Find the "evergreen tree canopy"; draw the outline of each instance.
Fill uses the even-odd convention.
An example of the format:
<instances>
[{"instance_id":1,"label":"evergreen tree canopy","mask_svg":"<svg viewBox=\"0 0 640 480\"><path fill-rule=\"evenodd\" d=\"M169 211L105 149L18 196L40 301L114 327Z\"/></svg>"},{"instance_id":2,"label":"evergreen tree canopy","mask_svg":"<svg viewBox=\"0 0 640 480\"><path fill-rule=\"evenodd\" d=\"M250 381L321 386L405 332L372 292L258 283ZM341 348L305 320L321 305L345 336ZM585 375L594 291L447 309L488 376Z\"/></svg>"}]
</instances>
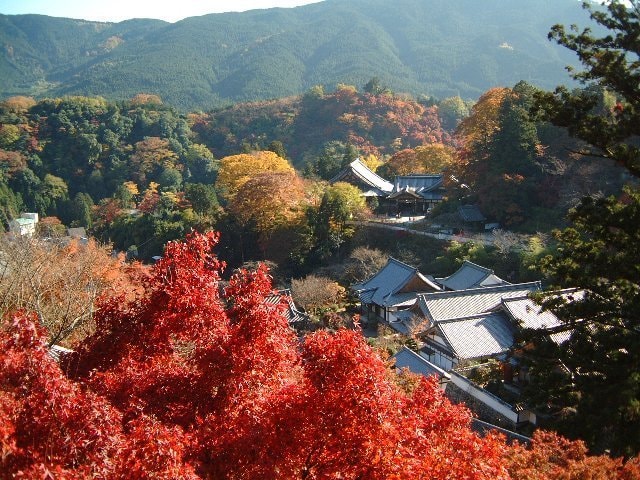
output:
<instances>
[{"instance_id":1,"label":"evergreen tree canopy","mask_svg":"<svg viewBox=\"0 0 640 480\"><path fill-rule=\"evenodd\" d=\"M557 256L544 258L543 266L554 279L557 287L573 286L584 289L584 295L575 295L570 298L548 297L545 305L555 308L573 332L569 340L561 346L544 345L539 338L533 357L534 386L546 399L544 403L560 414L558 427L566 433L583 438L593 450L629 455L640 452L640 268L640 193L636 187L628 187L623 198L585 198L569 216L574 226L556 234L559 244ZM607 5L606 10L586 5L593 19L609 31L602 37L595 36L589 28L579 33L575 26L568 31L562 26L554 26L549 36L577 53L586 69L573 75L588 88L572 92L560 87L552 94L538 95L537 107L554 124L567 127L570 133L588 144L585 150L599 156L611 158L626 167L633 176L640 177L640 151L638 144L640 101L640 41L640 3L634 0L628 5L616 0ZM594 87L607 90L617 98L613 109L598 108L598 96ZM559 359L569 372L563 374L548 367Z\"/></svg>"}]
</instances>

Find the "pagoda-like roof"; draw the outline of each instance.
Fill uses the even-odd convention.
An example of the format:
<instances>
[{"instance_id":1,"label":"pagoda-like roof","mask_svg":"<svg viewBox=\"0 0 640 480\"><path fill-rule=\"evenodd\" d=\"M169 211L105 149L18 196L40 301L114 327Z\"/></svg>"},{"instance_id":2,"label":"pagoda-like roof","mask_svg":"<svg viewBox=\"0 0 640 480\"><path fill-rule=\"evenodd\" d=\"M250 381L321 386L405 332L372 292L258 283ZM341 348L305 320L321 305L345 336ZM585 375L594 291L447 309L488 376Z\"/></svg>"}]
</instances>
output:
<instances>
[{"instance_id":1,"label":"pagoda-like roof","mask_svg":"<svg viewBox=\"0 0 640 480\"><path fill-rule=\"evenodd\" d=\"M417 353L404 346L403 348L392 357L395 361L395 367L398 369L407 368L413 373L425 376L426 377L434 375L439 379L449 380L450 376L449 374L439 367L428 361Z\"/></svg>"},{"instance_id":2,"label":"pagoda-like roof","mask_svg":"<svg viewBox=\"0 0 640 480\"><path fill-rule=\"evenodd\" d=\"M509 283L494 274L493 270L481 266L469 261L465 260L458 270L448 277L442 278L438 278L437 281L448 290L461 290L480 287L484 287L507 284Z\"/></svg>"},{"instance_id":3,"label":"pagoda-like roof","mask_svg":"<svg viewBox=\"0 0 640 480\"><path fill-rule=\"evenodd\" d=\"M393 184L379 176L371 170L358 158L357 158L330 180L331 184L341 181L357 180L365 190L365 194L375 194L380 196L384 196L390 193L393 189Z\"/></svg>"},{"instance_id":4,"label":"pagoda-like roof","mask_svg":"<svg viewBox=\"0 0 640 480\"><path fill-rule=\"evenodd\" d=\"M368 304L372 303L383 306L411 303L415 301L415 292L420 291L439 290L440 288L435 282L420 273L417 268L413 267L393 258L389 258L387 264L372 277L366 281L355 284L352 287L363 303ZM404 288L411 284L411 293Z\"/></svg>"},{"instance_id":5,"label":"pagoda-like roof","mask_svg":"<svg viewBox=\"0 0 640 480\"><path fill-rule=\"evenodd\" d=\"M307 321L309 320L309 316L304 312L300 311L292 300L291 293L289 289L276 291L265 297L264 302L271 305L285 305L286 307L283 313L290 324Z\"/></svg>"},{"instance_id":6,"label":"pagoda-like roof","mask_svg":"<svg viewBox=\"0 0 640 480\"><path fill-rule=\"evenodd\" d=\"M454 291L449 291L418 294L418 305L422 314L433 323L443 320L468 317L493 310L502 304L504 299L525 296L532 292L541 291L541 282L528 282L530 283L509 284Z\"/></svg>"},{"instance_id":7,"label":"pagoda-like roof","mask_svg":"<svg viewBox=\"0 0 640 480\"><path fill-rule=\"evenodd\" d=\"M400 175L395 177L393 191L389 196L390 199L402 197L413 197L417 199L434 200L441 200L443 195L443 174L412 174L410 175Z\"/></svg>"}]
</instances>

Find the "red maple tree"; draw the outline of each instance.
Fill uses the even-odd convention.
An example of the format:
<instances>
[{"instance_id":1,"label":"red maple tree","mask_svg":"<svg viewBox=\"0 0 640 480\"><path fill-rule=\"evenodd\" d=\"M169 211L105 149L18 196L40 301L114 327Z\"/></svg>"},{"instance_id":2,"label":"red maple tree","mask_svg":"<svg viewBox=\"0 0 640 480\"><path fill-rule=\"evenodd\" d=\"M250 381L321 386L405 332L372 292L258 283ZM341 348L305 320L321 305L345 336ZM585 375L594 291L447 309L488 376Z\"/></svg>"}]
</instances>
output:
<instances>
[{"instance_id":1,"label":"red maple tree","mask_svg":"<svg viewBox=\"0 0 640 480\"><path fill-rule=\"evenodd\" d=\"M104 298L96 313L96 331L58 364L50 355L36 317L17 311L10 326L0 332L0 478L84 478L347 479L463 479L551 478L567 462L594 464L574 442L562 443L571 459L550 458L548 447L507 447L499 436L478 437L470 428L470 414L464 407L453 405L444 397L433 379L414 381L412 390L404 387L359 332L343 329L333 333L321 330L300 341L290 329L280 307L263 301L273 291L267 269L235 274L226 288L221 288L220 274L224 266L211 251L218 241L218 234L193 234L184 242L171 242L134 301L122 293ZM631 479L638 463L610 460L620 478ZM540 445L555 445L543 438Z\"/></svg>"}]
</instances>

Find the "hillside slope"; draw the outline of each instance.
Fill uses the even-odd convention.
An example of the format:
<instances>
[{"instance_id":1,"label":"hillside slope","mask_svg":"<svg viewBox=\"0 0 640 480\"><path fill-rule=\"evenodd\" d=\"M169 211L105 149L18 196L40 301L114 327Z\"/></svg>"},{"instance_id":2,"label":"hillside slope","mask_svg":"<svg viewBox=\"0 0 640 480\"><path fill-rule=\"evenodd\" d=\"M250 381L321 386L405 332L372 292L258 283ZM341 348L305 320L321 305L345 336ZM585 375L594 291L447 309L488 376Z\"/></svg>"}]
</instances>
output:
<instances>
[{"instance_id":1,"label":"hillside slope","mask_svg":"<svg viewBox=\"0 0 640 480\"><path fill-rule=\"evenodd\" d=\"M493 85L512 85L521 79L546 89L568 80L563 66L574 61L569 53L547 40L548 29L555 23L586 25L588 19L576 0L481 0L326 0L320 3L287 9L279 8L193 17L172 24L156 20L133 20L117 23L103 23L30 15L0 16L0 79L0 97L21 94L44 96L70 94L101 95L111 99L127 99L140 92L156 93L169 103L183 109L206 109L239 101L267 99L302 93L318 83L333 88L338 82L362 86L374 75L395 91L444 97L458 94L466 98L474 98Z\"/></svg>"}]
</instances>

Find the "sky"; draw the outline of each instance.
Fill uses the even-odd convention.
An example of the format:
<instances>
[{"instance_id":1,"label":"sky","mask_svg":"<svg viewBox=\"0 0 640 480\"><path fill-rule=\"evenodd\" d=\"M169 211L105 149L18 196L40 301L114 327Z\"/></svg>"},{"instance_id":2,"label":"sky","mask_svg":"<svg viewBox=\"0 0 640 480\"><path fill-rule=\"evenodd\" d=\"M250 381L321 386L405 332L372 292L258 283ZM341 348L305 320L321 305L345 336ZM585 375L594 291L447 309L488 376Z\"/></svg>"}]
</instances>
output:
<instances>
[{"instance_id":1,"label":"sky","mask_svg":"<svg viewBox=\"0 0 640 480\"><path fill-rule=\"evenodd\" d=\"M34 13L58 17L75 18L88 20L116 22L133 18L151 18L174 22L187 17L196 16L212 13L244 11L254 9L262 9L276 7L292 7L316 2L320 0L0 0L0 14L19 14Z\"/></svg>"}]
</instances>

